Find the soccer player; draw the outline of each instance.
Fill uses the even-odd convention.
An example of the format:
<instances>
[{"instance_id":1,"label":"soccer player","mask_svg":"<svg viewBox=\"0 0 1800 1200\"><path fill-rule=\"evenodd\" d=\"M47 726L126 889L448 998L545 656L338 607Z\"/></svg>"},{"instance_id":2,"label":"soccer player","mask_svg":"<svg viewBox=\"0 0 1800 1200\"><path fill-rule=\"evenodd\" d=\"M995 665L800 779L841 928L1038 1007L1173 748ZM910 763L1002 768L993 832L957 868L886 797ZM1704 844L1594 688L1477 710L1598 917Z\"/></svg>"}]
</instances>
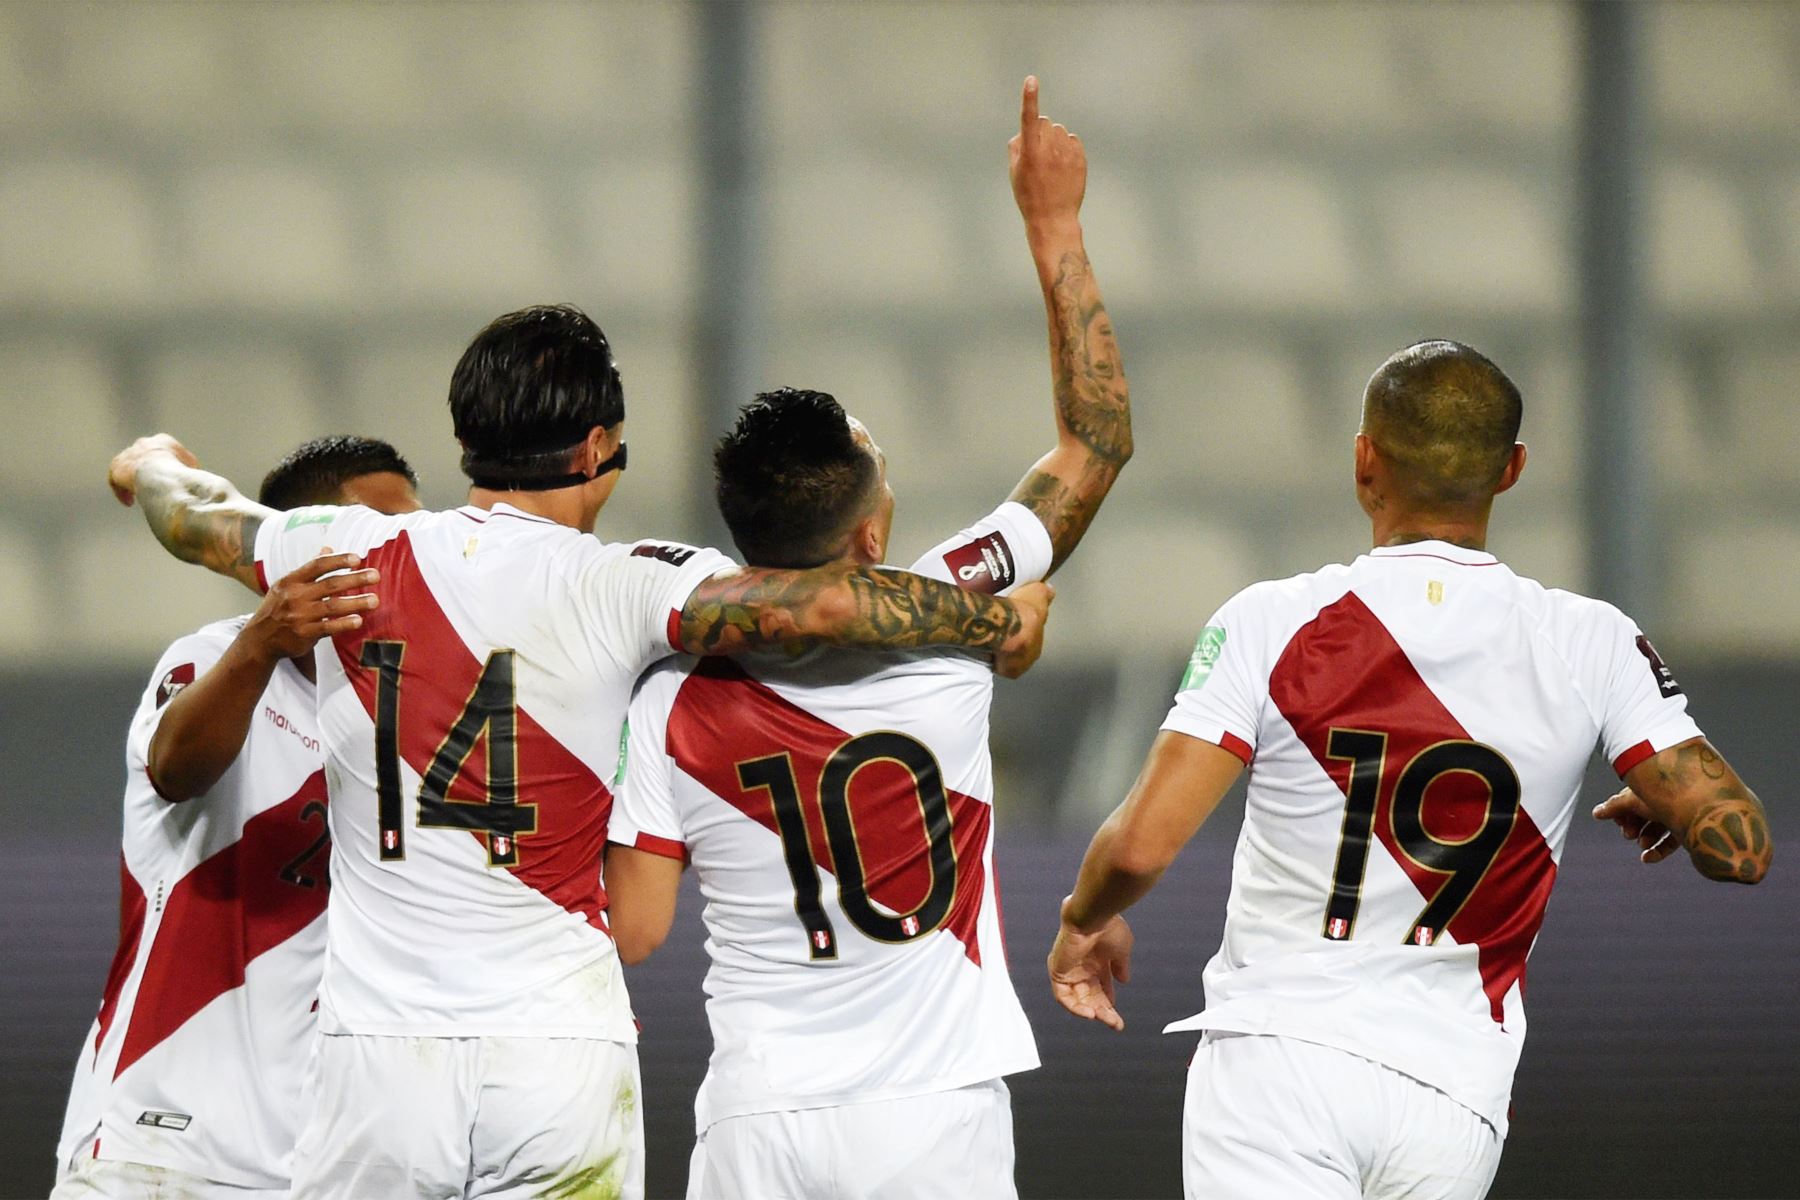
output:
<instances>
[{"instance_id":1,"label":"soccer player","mask_svg":"<svg viewBox=\"0 0 1800 1200\"><path fill-rule=\"evenodd\" d=\"M674 651L733 653L790 640L895 647L947 644L996 655L1001 670L1021 671L1039 652L1048 591L1002 600L892 570L832 566L813 570L740 569L716 552L660 542L603 543L590 535L625 463L623 392L606 337L584 313L559 305L501 316L475 337L452 374L449 405L471 487L468 506L395 518L356 508L311 507L284 514L245 501L226 481L183 464L166 438L145 439L116 458L111 481L122 496L140 499L151 527L170 552L256 587L315 557L327 543L380 572L379 609L319 649L320 727L331 790L332 878L314 1110L295 1151L294 1197L641 1195L642 1141L634 1026L605 913L599 870L626 709L638 675Z\"/></svg>"},{"instance_id":2,"label":"soccer player","mask_svg":"<svg viewBox=\"0 0 1800 1200\"><path fill-rule=\"evenodd\" d=\"M1190 1070L1184 1117L1184 1179L1190 1198L1482 1197L1495 1173L1506 1128L1512 1079L1525 1033L1524 978L1587 762L1597 742L1632 791L1600 810L1655 846L1650 820L1673 832L1708 879L1754 884L1764 876L1772 849L1762 806L1695 725L1676 680L1634 622L1609 604L1521 579L1485 549L1493 499L1516 484L1526 463L1519 391L1493 362L1461 343L1427 340L1392 355L1368 382L1354 461L1355 493L1372 523L1374 549L1347 565L1249 587L1226 603L1203 628L1173 707L1129 796L1101 827L1088 851L1048 963L1054 994L1071 1012L1121 1029L1113 984L1127 972L1132 939L1120 913L1147 893L1246 766L1253 766L1221 948L1205 970L1206 1010L1167 1028L1206 1031Z\"/></svg>"},{"instance_id":3,"label":"soccer player","mask_svg":"<svg viewBox=\"0 0 1800 1200\"><path fill-rule=\"evenodd\" d=\"M606 880L614 898L614 933L627 964L647 955L668 934L684 859L693 862L705 897L713 1058L696 1102L698 1134L687 1194L704 1200L862 1197L983 1200L1015 1196L1010 1101L1001 1077L1039 1065L1034 1041L1008 975L993 866L988 671L961 655L937 652L878 662L824 651L745 660L669 660L645 678L631 708L626 781L610 832ZM1037 114L1036 80L1027 80L1010 173L1048 309L1057 442L995 512L926 553L911 570L995 594L1048 575L1073 552L1132 450L1126 380L1077 220L1087 172L1081 142ZM885 459L866 431L824 393L783 389L748 404L716 453L718 504L747 562L791 566L883 562L894 508Z\"/></svg>"},{"instance_id":4,"label":"soccer player","mask_svg":"<svg viewBox=\"0 0 1800 1200\"><path fill-rule=\"evenodd\" d=\"M326 786L317 712L312 648L320 638L356 627L374 597L331 598L367 588L372 573L351 571L353 556L324 554L280 579L254 613L209 625L172 643L158 662L128 734L121 886L121 935L98 1016L81 1050L58 1150L57 1200L91 1197L286 1197L324 953L327 882ZM334 436L309 442L288 455L262 482L260 502L281 509L317 503L360 504L391 514L418 510L413 470L388 443Z\"/></svg>"}]
</instances>

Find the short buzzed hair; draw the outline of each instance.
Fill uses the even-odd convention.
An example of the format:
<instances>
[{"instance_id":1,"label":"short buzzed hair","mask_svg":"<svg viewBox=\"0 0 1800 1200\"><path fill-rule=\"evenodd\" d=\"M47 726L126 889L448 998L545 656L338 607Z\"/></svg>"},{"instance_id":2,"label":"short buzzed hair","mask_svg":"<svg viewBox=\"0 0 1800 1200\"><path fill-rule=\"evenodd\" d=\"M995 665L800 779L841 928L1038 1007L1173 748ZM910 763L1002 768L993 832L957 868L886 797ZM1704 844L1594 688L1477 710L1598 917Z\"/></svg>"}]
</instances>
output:
<instances>
[{"instance_id":1,"label":"short buzzed hair","mask_svg":"<svg viewBox=\"0 0 1800 1200\"><path fill-rule=\"evenodd\" d=\"M404 476L416 489L418 478L410 465L391 444L381 440L350 435L336 435L309 440L288 454L264 479L259 490L259 503L281 511L312 505L342 503L344 486L352 480L370 474L389 472Z\"/></svg>"},{"instance_id":2,"label":"short buzzed hair","mask_svg":"<svg viewBox=\"0 0 1800 1200\"><path fill-rule=\"evenodd\" d=\"M1515 445L1522 418L1522 399L1518 388L1494 362L1467 345L1447 340L1429 340L1416 343L1391 356L1371 377L1365 391L1362 431L1397 469L1397 482L1411 502L1427 505L1467 506L1491 500Z\"/></svg>"}]
</instances>

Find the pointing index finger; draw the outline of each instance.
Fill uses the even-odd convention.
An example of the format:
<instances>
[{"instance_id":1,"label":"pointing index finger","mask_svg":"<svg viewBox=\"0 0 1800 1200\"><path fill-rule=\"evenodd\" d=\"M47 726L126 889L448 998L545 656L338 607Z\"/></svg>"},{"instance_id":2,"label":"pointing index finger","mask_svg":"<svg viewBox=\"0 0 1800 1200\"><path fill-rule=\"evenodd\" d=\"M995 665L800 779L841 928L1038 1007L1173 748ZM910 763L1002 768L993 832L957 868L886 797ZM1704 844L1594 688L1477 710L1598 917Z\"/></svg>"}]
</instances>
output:
<instances>
[{"instance_id":1,"label":"pointing index finger","mask_svg":"<svg viewBox=\"0 0 1800 1200\"><path fill-rule=\"evenodd\" d=\"M1029 131L1038 120L1038 81L1035 75L1025 77L1023 88L1021 115L1021 131Z\"/></svg>"}]
</instances>

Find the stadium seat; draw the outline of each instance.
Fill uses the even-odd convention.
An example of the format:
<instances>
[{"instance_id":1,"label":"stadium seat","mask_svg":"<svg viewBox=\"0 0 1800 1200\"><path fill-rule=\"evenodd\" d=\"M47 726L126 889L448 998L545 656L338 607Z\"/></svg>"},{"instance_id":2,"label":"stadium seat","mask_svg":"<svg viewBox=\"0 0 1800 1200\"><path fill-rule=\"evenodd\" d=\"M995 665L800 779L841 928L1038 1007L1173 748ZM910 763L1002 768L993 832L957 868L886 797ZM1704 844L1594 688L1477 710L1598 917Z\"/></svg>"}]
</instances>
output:
<instances>
[{"instance_id":1,"label":"stadium seat","mask_svg":"<svg viewBox=\"0 0 1800 1200\"><path fill-rule=\"evenodd\" d=\"M568 275L560 266L566 257L550 244L539 198L532 186L534 176L497 164L449 162L413 166L396 173L382 190L387 210L383 224L386 275L415 299L435 303L460 302L503 311L555 295Z\"/></svg>"},{"instance_id":2,"label":"stadium seat","mask_svg":"<svg viewBox=\"0 0 1800 1200\"><path fill-rule=\"evenodd\" d=\"M1567 197L1546 182L1538 185L1502 171L1468 167L1449 167L1394 174L1380 189L1379 217L1389 268L1401 297L1440 312L1512 312L1559 314L1567 311L1573 299L1573 268L1567 243Z\"/></svg>"},{"instance_id":3,"label":"stadium seat","mask_svg":"<svg viewBox=\"0 0 1800 1200\"><path fill-rule=\"evenodd\" d=\"M1653 298L1662 308L1680 314L1742 308L1752 305L1758 296L1757 255L1745 226L1740 196L1728 180L1682 165L1662 167L1653 181L1648 217L1649 282Z\"/></svg>"},{"instance_id":4,"label":"stadium seat","mask_svg":"<svg viewBox=\"0 0 1800 1200\"><path fill-rule=\"evenodd\" d=\"M39 504L61 496L92 496L99 492L106 463L125 443L125 430L120 417L115 372L99 348L62 340L10 340L0 344L0 409L6 413L7 435L0 439L0 488L12 496Z\"/></svg>"},{"instance_id":5,"label":"stadium seat","mask_svg":"<svg viewBox=\"0 0 1800 1200\"><path fill-rule=\"evenodd\" d=\"M1192 285L1183 272L1169 270L1170 257L1158 226L1151 188L1135 176L1114 169L1090 181L1081 214L1085 240L1106 300L1111 306L1147 304ZM991 287L995 303L1008 306L1035 305L1039 294L1020 215L999 164L992 164L971 182L965 193L971 206L979 205L984 247L992 265L970 272L971 281L985 290Z\"/></svg>"},{"instance_id":6,"label":"stadium seat","mask_svg":"<svg viewBox=\"0 0 1800 1200\"><path fill-rule=\"evenodd\" d=\"M231 93L239 81L233 69L232 10L183 5L129 5L113 7L65 5L53 27L54 51L42 57L53 59L56 68L47 72L45 96L55 112L84 114L123 128L185 131L197 124L227 123L241 118L240 106ZM28 5L6 6L28 11Z\"/></svg>"},{"instance_id":7,"label":"stadium seat","mask_svg":"<svg viewBox=\"0 0 1800 1200\"><path fill-rule=\"evenodd\" d=\"M1500 363L1521 390L1525 410L1519 438L1527 444L1529 453L1526 473L1520 485L1520 496L1558 498L1571 506L1580 503L1575 484L1584 470L1585 389L1582 374L1571 350L1558 349L1551 352Z\"/></svg>"},{"instance_id":8,"label":"stadium seat","mask_svg":"<svg viewBox=\"0 0 1800 1200\"><path fill-rule=\"evenodd\" d=\"M1657 120L1678 128L1716 130L1734 137L1757 127L1790 132L1800 93L1795 52L1800 33L1800 21L1791 5L1740 3L1674 4L1645 7L1648 78Z\"/></svg>"},{"instance_id":9,"label":"stadium seat","mask_svg":"<svg viewBox=\"0 0 1800 1200\"><path fill-rule=\"evenodd\" d=\"M887 162L815 158L794 162L770 182L768 248L775 283L769 299L781 309L804 311L829 310L846 301L883 307L909 303L942 302L950 297L950 270L960 251L955 236L956 220L938 176Z\"/></svg>"},{"instance_id":10,"label":"stadium seat","mask_svg":"<svg viewBox=\"0 0 1800 1200\"><path fill-rule=\"evenodd\" d=\"M1233 74L1239 113L1308 130L1333 131L1348 128L1380 130L1404 125L1410 119L1400 77L1402 49L1391 44L1381 23L1369 19L1369 10L1356 6L1260 5L1220 16L1218 32L1231 51L1213 57Z\"/></svg>"},{"instance_id":11,"label":"stadium seat","mask_svg":"<svg viewBox=\"0 0 1800 1200\"><path fill-rule=\"evenodd\" d=\"M254 609L255 597L240 585L195 566L179 563L158 545L137 514L116 509L106 519L67 538L63 544L64 609L59 624L58 650L78 659L128 663L146 678L153 662L172 640L213 620Z\"/></svg>"},{"instance_id":12,"label":"stadium seat","mask_svg":"<svg viewBox=\"0 0 1800 1200\"><path fill-rule=\"evenodd\" d=\"M1581 591L1589 586L1585 540L1581 528L1579 508L1569 505L1543 502L1543 498L1521 495L1510 502L1503 496L1496 506L1489 547L1491 551L1517 573L1536 580L1547 587Z\"/></svg>"},{"instance_id":13,"label":"stadium seat","mask_svg":"<svg viewBox=\"0 0 1800 1200\"><path fill-rule=\"evenodd\" d=\"M0 557L8 566L0 578L0 609L7 617L0 625L0 662L10 668L50 662L58 657L64 624L56 618L56 589L37 543L22 528L9 524L0 525Z\"/></svg>"},{"instance_id":14,"label":"stadium seat","mask_svg":"<svg viewBox=\"0 0 1800 1200\"><path fill-rule=\"evenodd\" d=\"M464 502L467 482L460 472L460 452L455 441L447 401L450 377L468 339L464 335L443 333L362 347L347 363L344 432L382 438L393 443L420 476L420 500L432 508L454 507Z\"/></svg>"},{"instance_id":15,"label":"stadium seat","mask_svg":"<svg viewBox=\"0 0 1800 1200\"><path fill-rule=\"evenodd\" d=\"M362 258L354 244L354 215L339 181L322 172L293 163L265 162L218 165L183 178L178 198L187 285L202 300L246 302L274 309L328 309L357 283Z\"/></svg>"},{"instance_id":16,"label":"stadium seat","mask_svg":"<svg viewBox=\"0 0 1800 1200\"><path fill-rule=\"evenodd\" d=\"M1198 286L1207 301L1225 306L1316 309L1341 307L1352 299L1356 272L1348 228L1327 180L1293 164L1268 163L1255 165L1217 165L1196 176L1185 193L1183 217Z\"/></svg>"},{"instance_id":17,"label":"stadium seat","mask_svg":"<svg viewBox=\"0 0 1800 1200\"><path fill-rule=\"evenodd\" d=\"M616 491L622 505L639 505L659 536L695 537L697 529L671 527L671 515L685 523L688 513L703 505L710 510L710 439L707 423L696 416L697 394L696 364L691 343L620 330L610 331L626 397L626 438L632 449L627 480Z\"/></svg>"},{"instance_id":18,"label":"stadium seat","mask_svg":"<svg viewBox=\"0 0 1800 1200\"><path fill-rule=\"evenodd\" d=\"M1796 398L1796 381L1800 379L1800 353L1787 346L1772 346L1757 350L1741 350L1728 356L1725 365L1730 374L1728 410L1718 425L1728 431L1733 461L1748 468L1746 483L1755 489L1780 488L1791 498L1800 498L1800 459L1796 458L1795 434L1800 434L1800 398Z\"/></svg>"},{"instance_id":19,"label":"stadium seat","mask_svg":"<svg viewBox=\"0 0 1800 1200\"><path fill-rule=\"evenodd\" d=\"M313 369L296 351L279 349L263 351L241 345L173 350L152 361L148 374L148 419L151 427L172 432L197 455L203 465L228 477L248 495L254 495L263 476L280 457L302 441L341 430L318 409Z\"/></svg>"},{"instance_id":20,"label":"stadium seat","mask_svg":"<svg viewBox=\"0 0 1800 1200\"><path fill-rule=\"evenodd\" d=\"M933 409L920 405L919 433L930 446L921 445L920 452L939 465L934 473L964 504L964 523L990 509L1008 494L1037 456L1056 444L1050 366L1041 324L1032 321L1031 327L980 335L947 358L941 394L928 397Z\"/></svg>"},{"instance_id":21,"label":"stadium seat","mask_svg":"<svg viewBox=\"0 0 1800 1200\"><path fill-rule=\"evenodd\" d=\"M96 160L12 161L0 176L0 274L0 297L41 303L45 301L80 308L136 303L150 294L158 275L156 219L140 179L124 168Z\"/></svg>"},{"instance_id":22,"label":"stadium seat","mask_svg":"<svg viewBox=\"0 0 1800 1200\"><path fill-rule=\"evenodd\" d=\"M1187 494L1226 492L1290 493L1312 487L1349 452L1330 432L1338 428L1354 429L1354 418L1334 422L1317 417L1297 364L1276 345L1245 340L1198 346L1168 347L1128 361L1135 399L1134 422L1138 452L1130 467L1135 483Z\"/></svg>"},{"instance_id":23,"label":"stadium seat","mask_svg":"<svg viewBox=\"0 0 1800 1200\"><path fill-rule=\"evenodd\" d=\"M445 78L445 21L431 10L406 5L326 6L247 5L233 13L245 47L243 73L258 86L260 104L272 119L339 128L357 135L430 127L448 110L445 101L455 90L455 78Z\"/></svg>"},{"instance_id":24,"label":"stadium seat","mask_svg":"<svg viewBox=\"0 0 1800 1200\"><path fill-rule=\"evenodd\" d=\"M1800 594L1800 528L1774 514L1761 518L1740 513L1689 512L1667 555L1673 577L1666 612L1679 615L1683 634L1710 651L1737 654L1763 663L1776 656L1800 654L1800 623L1793 620L1792 597Z\"/></svg>"},{"instance_id":25,"label":"stadium seat","mask_svg":"<svg viewBox=\"0 0 1800 1200\"><path fill-rule=\"evenodd\" d=\"M1209 615L1232 594L1263 576L1266 570L1261 558L1237 530L1182 514L1153 521L1108 521L1102 534L1087 540L1070 562L1066 579L1060 576L1055 630L1059 650L1094 659L1161 646L1177 661L1184 657Z\"/></svg>"},{"instance_id":26,"label":"stadium seat","mask_svg":"<svg viewBox=\"0 0 1800 1200\"><path fill-rule=\"evenodd\" d=\"M1438 123L1449 120L1528 135L1556 133L1569 127L1575 116L1578 59L1576 11L1566 6L1531 3L1488 3L1478 4L1382 7L1393 45L1406 63L1403 82L1409 96Z\"/></svg>"},{"instance_id":27,"label":"stadium seat","mask_svg":"<svg viewBox=\"0 0 1800 1200\"><path fill-rule=\"evenodd\" d=\"M694 296L697 252L696 170L689 159L638 159L604 166L585 177L579 191L583 262L583 293L607 298L606 304L648 309L659 314L685 313Z\"/></svg>"}]
</instances>

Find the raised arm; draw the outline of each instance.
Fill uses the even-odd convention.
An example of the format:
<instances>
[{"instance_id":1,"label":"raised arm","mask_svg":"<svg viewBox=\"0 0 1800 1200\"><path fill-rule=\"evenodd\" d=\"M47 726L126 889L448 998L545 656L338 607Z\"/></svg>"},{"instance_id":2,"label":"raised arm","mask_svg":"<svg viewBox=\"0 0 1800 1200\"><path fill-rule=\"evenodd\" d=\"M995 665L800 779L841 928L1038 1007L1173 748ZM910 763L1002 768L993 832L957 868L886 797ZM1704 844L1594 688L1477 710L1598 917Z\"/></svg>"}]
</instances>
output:
<instances>
[{"instance_id":1,"label":"raised arm","mask_svg":"<svg viewBox=\"0 0 1800 1200\"><path fill-rule=\"evenodd\" d=\"M107 479L118 500L127 506L139 501L150 529L165 549L182 561L202 565L218 574L233 578L254 591L261 592L255 572L255 538L264 519L274 515L273 511L243 496L228 480L200 469L194 456L169 434L158 434L138 440L113 458Z\"/></svg>"},{"instance_id":2,"label":"raised arm","mask_svg":"<svg viewBox=\"0 0 1800 1200\"><path fill-rule=\"evenodd\" d=\"M1628 837L1639 841L1644 862L1657 863L1684 845L1697 872L1715 881L1754 884L1764 879L1772 858L1773 846L1763 805L1706 738L1696 738L1672 747L1641 762L1626 773L1627 788L1595 808L1595 819L1615 821Z\"/></svg>"},{"instance_id":3,"label":"raised arm","mask_svg":"<svg viewBox=\"0 0 1800 1200\"><path fill-rule=\"evenodd\" d=\"M1243 770L1243 761L1221 746L1167 729L1158 736L1127 799L1101 824L1084 858L1073 893L1063 901L1061 927L1047 962L1054 996L1070 1012L1121 1030L1124 1024L1114 1004L1114 982L1128 979L1131 935L1120 914L1145 896L1213 811Z\"/></svg>"},{"instance_id":4,"label":"raised arm","mask_svg":"<svg viewBox=\"0 0 1800 1200\"><path fill-rule=\"evenodd\" d=\"M1047 611L1054 592L1045 584L1026 585L1005 599L973 592L902 570L832 565L806 570L743 568L723 573L701 584L687 601L679 620L679 646L688 653L734 655L762 648L800 643L891 649L944 646L994 654L996 672L1011 678L1025 673L1041 652Z\"/></svg>"},{"instance_id":5,"label":"raised arm","mask_svg":"<svg viewBox=\"0 0 1800 1200\"><path fill-rule=\"evenodd\" d=\"M1079 543L1133 449L1127 382L1110 321L1085 250L1079 216L1088 171L1081 140L1038 114L1038 81L1032 76L1025 81L1019 134L1009 142L1009 173L1045 299L1058 443L1029 470L1010 498L1034 511L1049 532L1053 548L1052 571L1061 565Z\"/></svg>"}]
</instances>

